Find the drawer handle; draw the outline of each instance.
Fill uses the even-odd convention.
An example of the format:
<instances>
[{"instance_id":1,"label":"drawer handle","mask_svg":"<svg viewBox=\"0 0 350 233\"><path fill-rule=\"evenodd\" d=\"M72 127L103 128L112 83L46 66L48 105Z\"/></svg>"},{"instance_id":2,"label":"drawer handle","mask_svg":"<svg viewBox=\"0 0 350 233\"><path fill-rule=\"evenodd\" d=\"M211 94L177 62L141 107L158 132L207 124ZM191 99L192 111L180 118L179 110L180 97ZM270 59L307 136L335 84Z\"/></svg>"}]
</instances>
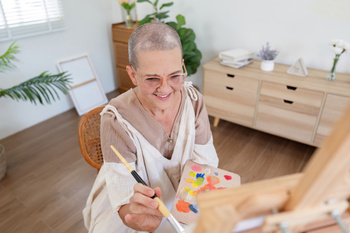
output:
<instances>
[{"instance_id":1,"label":"drawer handle","mask_svg":"<svg viewBox=\"0 0 350 233\"><path fill-rule=\"evenodd\" d=\"M236 76L232 74L227 74L228 77L233 78Z\"/></svg>"},{"instance_id":2,"label":"drawer handle","mask_svg":"<svg viewBox=\"0 0 350 233\"><path fill-rule=\"evenodd\" d=\"M283 99L284 103L293 104L293 101L288 100L284 100Z\"/></svg>"},{"instance_id":3,"label":"drawer handle","mask_svg":"<svg viewBox=\"0 0 350 233\"><path fill-rule=\"evenodd\" d=\"M233 90L235 88L226 86L226 89L231 90Z\"/></svg>"},{"instance_id":4,"label":"drawer handle","mask_svg":"<svg viewBox=\"0 0 350 233\"><path fill-rule=\"evenodd\" d=\"M287 87L286 85L287 89L292 90L296 90L298 88L296 87L295 87L287 85Z\"/></svg>"}]
</instances>

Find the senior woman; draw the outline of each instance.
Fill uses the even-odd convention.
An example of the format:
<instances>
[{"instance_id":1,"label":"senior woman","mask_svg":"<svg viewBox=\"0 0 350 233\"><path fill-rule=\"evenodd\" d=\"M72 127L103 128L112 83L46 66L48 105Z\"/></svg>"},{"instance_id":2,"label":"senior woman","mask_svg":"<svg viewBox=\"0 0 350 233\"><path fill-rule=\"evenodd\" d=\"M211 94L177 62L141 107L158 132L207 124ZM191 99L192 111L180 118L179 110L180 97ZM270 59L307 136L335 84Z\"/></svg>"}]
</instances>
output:
<instances>
[{"instance_id":1,"label":"senior woman","mask_svg":"<svg viewBox=\"0 0 350 233\"><path fill-rule=\"evenodd\" d=\"M160 23L151 23L138 27L129 38L129 65L126 69L133 83L136 87L111 100L101 113L101 143L104 159L104 163L97 177L83 212L85 225L91 232L136 232L140 231L155 232L173 232L170 224L166 222L157 208L157 202L150 198L156 193L170 209L174 200L183 167L187 160L192 160L201 164L207 164L218 167L218 159L213 143L208 116L205 106L203 96L189 83L185 81L187 74L184 62L182 58L182 49L179 36L170 26ZM145 181L149 187L137 183L115 154L110 148L110 144L114 146Z\"/></svg>"}]
</instances>

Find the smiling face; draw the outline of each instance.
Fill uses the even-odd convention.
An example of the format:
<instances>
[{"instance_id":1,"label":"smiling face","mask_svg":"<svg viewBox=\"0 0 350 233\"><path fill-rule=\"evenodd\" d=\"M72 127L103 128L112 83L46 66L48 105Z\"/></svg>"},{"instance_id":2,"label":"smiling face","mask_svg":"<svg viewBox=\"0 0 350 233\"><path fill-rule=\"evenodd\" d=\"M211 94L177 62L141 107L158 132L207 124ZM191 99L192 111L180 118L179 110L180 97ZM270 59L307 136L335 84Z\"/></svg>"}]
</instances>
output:
<instances>
[{"instance_id":1,"label":"smiling face","mask_svg":"<svg viewBox=\"0 0 350 233\"><path fill-rule=\"evenodd\" d=\"M182 54L180 48L176 47L169 50L155 50L151 51L145 50L139 50L137 54L138 68L135 69L136 75L133 70L129 65L127 68L128 73L132 81L136 87L135 91L144 108L153 112L158 110L165 111L178 106L176 105L181 99L181 94L180 92L182 85L175 87L171 86L164 80L161 86L154 88L149 88L145 86L141 78L147 75L155 75L163 77L176 72L182 72Z\"/></svg>"}]
</instances>

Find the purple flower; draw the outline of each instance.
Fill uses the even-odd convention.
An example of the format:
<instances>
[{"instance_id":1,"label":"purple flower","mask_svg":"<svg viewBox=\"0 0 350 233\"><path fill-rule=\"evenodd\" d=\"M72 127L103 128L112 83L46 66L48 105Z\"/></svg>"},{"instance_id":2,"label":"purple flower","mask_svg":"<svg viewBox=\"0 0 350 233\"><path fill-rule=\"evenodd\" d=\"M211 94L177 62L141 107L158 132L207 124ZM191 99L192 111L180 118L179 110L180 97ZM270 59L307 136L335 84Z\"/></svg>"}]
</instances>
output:
<instances>
[{"instance_id":1,"label":"purple flower","mask_svg":"<svg viewBox=\"0 0 350 233\"><path fill-rule=\"evenodd\" d=\"M262 46L262 49L260 51L258 55L262 60L274 60L277 56L279 52L278 50L272 50L270 47L270 45L268 41L266 44L266 47Z\"/></svg>"}]
</instances>

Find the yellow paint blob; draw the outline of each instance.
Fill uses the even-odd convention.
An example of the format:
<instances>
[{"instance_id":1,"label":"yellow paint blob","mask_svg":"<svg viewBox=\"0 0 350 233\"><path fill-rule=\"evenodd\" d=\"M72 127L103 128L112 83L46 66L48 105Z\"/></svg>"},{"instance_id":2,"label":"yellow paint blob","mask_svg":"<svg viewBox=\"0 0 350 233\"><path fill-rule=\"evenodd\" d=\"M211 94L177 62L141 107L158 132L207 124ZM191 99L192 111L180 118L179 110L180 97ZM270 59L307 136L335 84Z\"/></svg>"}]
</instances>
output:
<instances>
[{"instance_id":1,"label":"yellow paint blob","mask_svg":"<svg viewBox=\"0 0 350 233\"><path fill-rule=\"evenodd\" d=\"M197 173L193 172L194 171L190 171L189 175L192 177L196 177Z\"/></svg>"}]
</instances>

